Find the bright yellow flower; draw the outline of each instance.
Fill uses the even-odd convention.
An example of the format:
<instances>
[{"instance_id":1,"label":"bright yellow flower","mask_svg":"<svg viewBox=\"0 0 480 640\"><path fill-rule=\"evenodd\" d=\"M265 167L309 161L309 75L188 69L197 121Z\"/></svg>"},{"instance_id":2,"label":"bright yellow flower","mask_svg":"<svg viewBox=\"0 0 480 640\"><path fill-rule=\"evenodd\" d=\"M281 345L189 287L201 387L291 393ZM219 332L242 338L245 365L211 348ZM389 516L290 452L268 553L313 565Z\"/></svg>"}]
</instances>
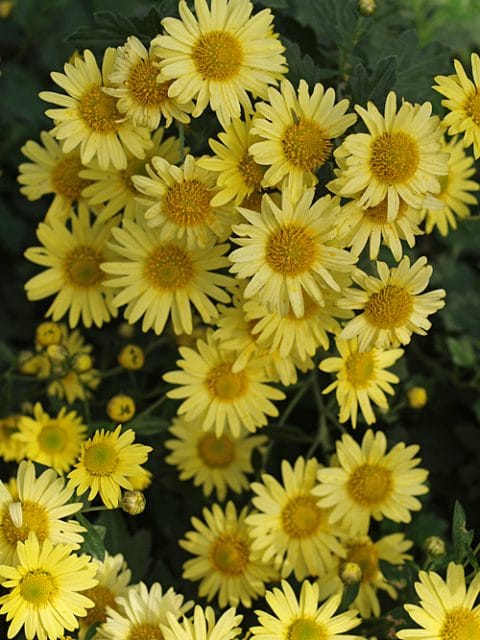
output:
<instances>
[{"instance_id":1,"label":"bright yellow flower","mask_svg":"<svg viewBox=\"0 0 480 640\"><path fill-rule=\"evenodd\" d=\"M197 605L191 618L184 618L182 624L170 613L167 614L168 622L168 626L162 626L162 630L165 640L231 640L241 634L241 630L238 625L241 623L243 616L236 614L235 608L231 608L226 611L215 621L215 611L208 605L204 610L201 606Z\"/></svg>"},{"instance_id":2,"label":"bright yellow flower","mask_svg":"<svg viewBox=\"0 0 480 640\"><path fill-rule=\"evenodd\" d=\"M19 462L25 457L25 445L16 438L12 437L18 433L18 425L21 415L17 414L12 414L0 419L0 456L7 462L12 461Z\"/></svg>"}]
</instances>

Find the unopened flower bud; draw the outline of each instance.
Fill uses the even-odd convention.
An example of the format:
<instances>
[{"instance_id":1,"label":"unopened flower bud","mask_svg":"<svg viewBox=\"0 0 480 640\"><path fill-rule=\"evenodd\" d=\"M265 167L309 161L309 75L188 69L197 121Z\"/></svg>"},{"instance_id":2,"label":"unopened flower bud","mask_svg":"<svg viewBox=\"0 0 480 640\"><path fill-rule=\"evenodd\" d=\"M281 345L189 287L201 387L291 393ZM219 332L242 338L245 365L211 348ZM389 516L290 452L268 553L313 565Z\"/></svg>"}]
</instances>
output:
<instances>
[{"instance_id":1,"label":"unopened flower bud","mask_svg":"<svg viewBox=\"0 0 480 640\"><path fill-rule=\"evenodd\" d=\"M67 349L63 345L57 344L49 344L46 349L47 354L53 365L54 364L64 364L68 358L69 354Z\"/></svg>"},{"instance_id":2,"label":"unopened flower bud","mask_svg":"<svg viewBox=\"0 0 480 640\"><path fill-rule=\"evenodd\" d=\"M93 366L93 362L91 356L85 353L79 353L74 356L72 364L72 367L76 373L83 373L90 370Z\"/></svg>"},{"instance_id":3,"label":"unopened flower bud","mask_svg":"<svg viewBox=\"0 0 480 640\"><path fill-rule=\"evenodd\" d=\"M62 340L62 331L61 326L57 323L48 321L50 322L44 322L37 326L35 336L35 340L36 344L42 347L46 347L50 345L58 345Z\"/></svg>"},{"instance_id":4,"label":"unopened flower bud","mask_svg":"<svg viewBox=\"0 0 480 640\"><path fill-rule=\"evenodd\" d=\"M23 351L19 353L18 363L18 367L20 372L27 375L33 375L37 374L41 367L41 357L37 355L30 351Z\"/></svg>"},{"instance_id":5,"label":"unopened flower bud","mask_svg":"<svg viewBox=\"0 0 480 640\"><path fill-rule=\"evenodd\" d=\"M418 386L410 388L407 392L407 400L410 407L414 409L419 409L423 408L426 404L428 399L427 392L425 388Z\"/></svg>"},{"instance_id":6,"label":"unopened flower bud","mask_svg":"<svg viewBox=\"0 0 480 640\"><path fill-rule=\"evenodd\" d=\"M118 356L118 361L121 366L125 369L132 371L139 370L143 367L145 361L145 357L144 352L142 348L136 345L132 344L128 344L123 348Z\"/></svg>"},{"instance_id":7,"label":"unopened flower bud","mask_svg":"<svg viewBox=\"0 0 480 640\"><path fill-rule=\"evenodd\" d=\"M350 561L341 562L338 573L341 580L346 586L348 586L359 583L362 579L362 572L361 568L357 563Z\"/></svg>"},{"instance_id":8,"label":"unopened flower bud","mask_svg":"<svg viewBox=\"0 0 480 640\"><path fill-rule=\"evenodd\" d=\"M146 504L146 500L144 495L141 491L135 490L128 490L124 492L121 503L122 510L131 515L137 515L143 512L145 508Z\"/></svg>"},{"instance_id":9,"label":"unopened flower bud","mask_svg":"<svg viewBox=\"0 0 480 640\"><path fill-rule=\"evenodd\" d=\"M109 418L114 422L124 423L129 421L134 417L136 410L135 402L131 396L124 394L118 394L112 397L109 401L106 408L106 412Z\"/></svg>"},{"instance_id":10,"label":"unopened flower bud","mask_svg":"<svg viewBox=\"0 0 480 640\"><path fill-rule=\"evenodd\" d=\"M372 15L376 10L376 0L358 0L358 9L361 15L368 17Z\"/></svg>"},{"instance_id":11,"label":"unopened flower bud","mask_svg":"<svg viewBox=\"0 0 480 640\"><path fill-rule=\"evenodd\" d=\"M126 339L131 339L135 334L135 327L127 322L122 322L119 326L117 331L119 336Z\"/></svg>"},{"instance_id":12,"label":"unopened flower bud","mask_svg":"<svg viewBox=\"0 0 480 640\"><path fill-rule=\"evenodd\" d=\"M425 539L424 545L424 549L429 555L433 557L438 557L444 555L446 551L446 548L444 540L437 536L431 536Z\"/></svg>"}]
</instances>

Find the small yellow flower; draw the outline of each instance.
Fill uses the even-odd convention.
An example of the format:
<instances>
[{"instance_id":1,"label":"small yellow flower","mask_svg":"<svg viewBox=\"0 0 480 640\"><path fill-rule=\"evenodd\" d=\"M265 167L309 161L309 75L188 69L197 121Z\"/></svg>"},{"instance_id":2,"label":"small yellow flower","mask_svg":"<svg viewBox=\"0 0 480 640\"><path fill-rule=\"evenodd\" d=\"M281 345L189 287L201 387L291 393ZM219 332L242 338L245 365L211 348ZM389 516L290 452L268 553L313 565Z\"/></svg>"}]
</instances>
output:
<instances>
[{"instance_id":1,"label":"small yellow flower","mask_svg":"<svg viewBox=\"0 0 480 640\"><path fill-rule=\"evenodd\" d=\"M127 422L133 418L136 412L136 408L134 400L132 397L126 394L118 394L112 397L109 401L106 408L106 412L109 418L113 421L122 423Z\"/></svg>"},{"instance_id":2,"label":"small yellow flower","mask_svg":"<svg viewBox=\"0 0 480 640\"><path fill-rule=\"evenodd\" d=\"M123 347L118 356L118 363L125 369L131 371L139 370L143 368L145 361L145 354L142 348L133 344L129 344Z\"/></svg>"},{"instance_id":3,"label":"small yellow flower","mask_svg":"<svg viewBox=\"0 0 480 640\"><path fill-rule=\"evenodd\" d=\"M59 345L63 336L61 327L58 323L46 321L37 326L35 337L35 343L44 348L50 345Z\"/></svg>"},{"instance_id":4,"label":"small yellow flower","mask_svg":"<svg viewBox=\"0 0 480 640\"><path fill-rule=\"evenodd\" d=\"M418 386L410 388L407 392L407 398L409 406L414 409L421 409L427 404L428 398L427 392L425 388Z\"/></svg>"}]
</instances>

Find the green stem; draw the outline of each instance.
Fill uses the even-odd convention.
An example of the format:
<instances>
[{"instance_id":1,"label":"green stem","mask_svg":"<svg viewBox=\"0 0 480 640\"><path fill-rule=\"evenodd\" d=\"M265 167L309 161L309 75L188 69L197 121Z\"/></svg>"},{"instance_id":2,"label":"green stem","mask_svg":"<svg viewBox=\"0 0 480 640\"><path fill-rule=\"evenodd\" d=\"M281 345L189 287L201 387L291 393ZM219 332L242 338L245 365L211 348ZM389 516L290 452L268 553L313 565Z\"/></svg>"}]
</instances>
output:
<instances>
[{"instance_id":1,"label":"green stem","mask_svg":"<svg viewBox=\"0 0 480 640\"><path fill-rule=\"evenodd\" d=\"M292 398L283 412L277 424L279 426L283 426L301 399L305 394L310 386L311 383L309 379L307 379Z\"/></svg>"},{"instance_id":2,"label":"green stem","mask_svg":"<svg viewBox=\"0 0 480 640\"><path fill-rule=\"evenodd\" d=\"M80 513L85 513L99 511L110 511L112 510L104 505L100 505L102 506L97 506L89 507L82 509L81 509Z\"/></svg>"},{"instance_id":3,"label":"green stem","mask_svg":"<svg viewBox=\"0 0 480 640\"><path fill-rule=\"evenodd\" d=\"M180 147L180 151L181 161L183 164L183 162L185 158L185 131L183 123L176 121L178 132L179 141Z\"/></svg>"},{"instance_id":4,"label":"green stem","mask_svg":"<svg viewBox=\"0 0 480 640\"><path fill-rule=\"evenodd\" d=\"M125 371L123 367L119 365L111 369L100 372L101 379L102 378L106 378L114 376L119 374Z\"/></svg>"},{"instance_id":5,"label":"green stem","mask_svg":"<svg viewBox=\"0 0 480 640\"><path fill-rule=\"evenodd\" d=\"M141 418L149 415L158 407L166 401L166 395L162 395L158 400L153 403L143 411L136 415L136 420L141 419Z\"/></svg>"},{"instance_id":6,"label":"green stem","mask_svg":"<svg viewBox=\"0 0 480 640\"><path fill-rule=\"evenodd\" d=\"M324 400L321 391L318 379L317 371L315 370L312 374L312 385L314 398L318 409L318 427L316 436L307 452L306 457L310 459L319 445L325 453L330 453L332 450L332 444L329 432L327 420L327 414Z\"/></svg>"}]
</instances>

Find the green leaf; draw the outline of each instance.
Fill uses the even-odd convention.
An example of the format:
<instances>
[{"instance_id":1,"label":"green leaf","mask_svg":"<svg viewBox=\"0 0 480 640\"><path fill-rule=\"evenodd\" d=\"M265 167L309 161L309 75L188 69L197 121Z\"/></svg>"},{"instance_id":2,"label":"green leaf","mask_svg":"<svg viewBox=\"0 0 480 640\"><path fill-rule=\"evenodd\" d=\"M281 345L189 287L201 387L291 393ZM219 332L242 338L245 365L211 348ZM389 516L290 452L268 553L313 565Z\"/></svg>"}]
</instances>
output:
<instances>
[{"instance_id":1,"label":"green leaf","mask_svg":"<svg viewBox=\"0 0 480 640\"><path fill-rule=\"evenodd\" d=\"M310 55L303 55L301 50L298 44L289 40L288 38L282 38L282 41L286 48L285 54L288 61L289 70L287 76L292 83L297 86L300 79L304 79L311 86L318 82L320 82L324 79L336 75L336 70L319 67Z\"/></svg>"},{"instance_id":2,"label":"green leaf","mask_svg":"<svg viewBox=\"0 0 480 640\"><path fill-rule=\"evenodd\" d=\"M458 499L455 503L452 525L452 538L454 553L454 558L456 563L462 563L468 555L467 549L470 549L473 538L473 531L466 528L466 514Z\"/></svg>"},{"instance_id":3,"label":"green leaf","mask_svg":"<svg viewBox=\"0 0 480 640\"><path fill-rule=\"evenodd\" d=\"M136 434L149 435L163 433L167 430L171 423L172 422L164 418L156 416L145 416L144 418L134 419L128 423L128 427L134 430Z\"/></svg>"},{"instance_id":4,"label":"green leaf","mask_svg":"<svg viewBox=\"0 0 480 640\"><path fill-rule=\"evenodd\" d=\"M359 591L360 583L349 585L344 587L342 595L342 599L339 607L339 611L344 611L350 606L357 596Z\"/></svg>"},{"instance_id":5,"label":"green leaf","mask_svg":"<svg viewBox=\"0 0 480 640\"><path fill-rule=\"evenodd\" d=\"M298 427L291 425L283 425L279 426L271 425L262 430L272 441L287 443L303 443L312 441L312 436L306 433Z\"/></svg>"},{"instance_id":6,"label":"green leaf","mask_svg":"<svg viewBox=\"0 0 480 640\"><path fill-rule=\"evenodd\" d=\"M82 551L100 560L103 560L105 555L105 546L103 541L103 537L105 534L105 528L91 523L80 512L75 516L79 523L87 529L87 532L84 536L84 541L81 547Z\"/></svg>"},{"instance_id":7,"label":"green leaf","mask_svg":"<svg viewBox=\"0 0 480 640\"><path fill-rule=\"evenodd\" d=\"M460 367L473 368L477 362L477 354L471 339L469 336L463 336L459 338L448 337L446 340L449 351L455 364Z\"/></svg>"},{"instance_id":8,"label":"green leaf","mask_svg":"<svg viewBox=\"0 0 480 640\"><path fill-rule=\"evenodd\" d=\"M358 104L366 104L367 100L372 100L375 104L380 105L384 103L386 95L393 87L395 83L397 75L397 62L395 56L388 56L379 60L376 64L371 74L369 76L363 64L359 63L353 68L350 83L353 100Z\"/></svg>"},{"instance_id":9,"label":"green leaf","mask_svg":"<svg viewBox=\"0 0 480 640\"><path fill-rule=\"evenodd\" d=\"M90 626L86 634L85 639L86 640L92 640L94 637L96 633L99 622Z\"/></svg>"},{"instance_id":10,"label":"green leaf","mask_svg":"<svg viewBox=\"0 0 480 640\"><path fill-rule=\"evenodd\" d=\"M302 26L311 28L315 35L317 44L320 48L330 50L333 44L341 48L349 48L353 41L359 15L356 9L356 3L351 0L303 0L292 3L289 16L297 20Z\"/></svg>"}]
</instances>

